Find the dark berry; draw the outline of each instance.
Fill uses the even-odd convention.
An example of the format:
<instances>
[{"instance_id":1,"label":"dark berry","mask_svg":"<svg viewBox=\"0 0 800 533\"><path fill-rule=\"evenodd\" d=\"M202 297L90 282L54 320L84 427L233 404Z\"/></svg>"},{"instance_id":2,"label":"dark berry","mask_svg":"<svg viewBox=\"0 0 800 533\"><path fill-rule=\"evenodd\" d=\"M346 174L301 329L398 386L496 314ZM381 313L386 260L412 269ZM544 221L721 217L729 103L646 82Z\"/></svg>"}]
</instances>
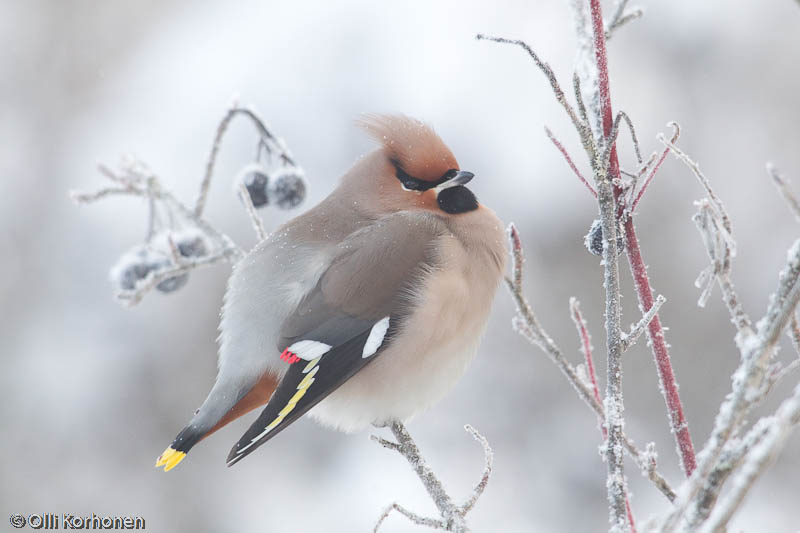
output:
<instances>
[{"instance_id":1,"label":"dark berry","mask_svg":"<svg viewBox=\"0 0 800 533\"><path fill-rule=\"evenodd\" d=\"M156 287L157 290L164 293L169 293L177 290L183 287L187 282L189 277L188 273L184 273L179 275L168 278L160 282Z\"/></svg>"},{"instance_id":2,"label":"dark berry","mask_svg":"<svg viewBox=\"0 0 800 533\"><path fill-rule=\"evenodd\" d=\"M599 256L603 256L603 234L602 223L600 219L595 219L592 224L589 231L584 239L585 246L590 253ZM621 228L619 228L617 234L617 244L618 256L624 249L624 240Z\"/></svg>"},{"instance_id":3,"label":"dark berry","mask_svg":"<svg viewBox=\"0 0 800 533\"><path fill-rule=\"evenodd\" d=\"M268 188L269 178L266 173L259 171L253 171L246 175L244 179L244 183L247 189L254 207L259 208L263 207L269 204Z\"/></svg>"},{"instance_id":4,"label":"dark berry","mask_svg":"<svg viewBox=\"0 0 800 533\"><path fill-rule=\"evenodd\" d=\"M270 188L270 193L274 202L282 209L291 209L297 206L304 200L306 193L306 185L301 173L294 169L284 169L274 178Z\"/></svg>"},{"instance_id":5,"label":"dark berry","mask_svg":"<svg viewBox=\"0 0 800 533\"><path fill-rule=\"evenodd\" d=\"M180 254L184 257L201 257L207 254L207 249L206 242L202 235L195 232L186 232L186 234L179 235L175 243Z\"/></svg>"},{"instance_id":6,"label":"dark berry","mask_svg":"<svg viewBox=\"0 0 800 533\"><path fill-rule=\"evenodd\" d=\"M138 282L146 278L149 273L154 269L149 259L150 253L146 247L142 246L137 246L124 254L117 262L111 270L111 278L122 290L134 290Z\"/></svg>"}]
</instances>

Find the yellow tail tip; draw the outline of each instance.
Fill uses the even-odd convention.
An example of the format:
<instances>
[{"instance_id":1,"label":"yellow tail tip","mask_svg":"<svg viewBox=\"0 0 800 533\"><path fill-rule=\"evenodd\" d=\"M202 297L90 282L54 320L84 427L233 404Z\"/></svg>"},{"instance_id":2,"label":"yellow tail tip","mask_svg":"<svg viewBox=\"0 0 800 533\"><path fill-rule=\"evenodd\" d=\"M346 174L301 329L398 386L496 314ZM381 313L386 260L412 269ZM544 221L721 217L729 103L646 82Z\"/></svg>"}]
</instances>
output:
<instances>
[{"instance_id":1,"label":"yellow tail tip","mask_svg":"<svg viewBox=\"0 0 800 533\"><path fill-rule=\"evenodd\" d=\"M185 452L181 452L176 450L169 446L159 457L156 462L155 466L158 467L164 466L164 471L167 472L176 466L185 458L186 454Z\"/></svg>"}]
</instances>

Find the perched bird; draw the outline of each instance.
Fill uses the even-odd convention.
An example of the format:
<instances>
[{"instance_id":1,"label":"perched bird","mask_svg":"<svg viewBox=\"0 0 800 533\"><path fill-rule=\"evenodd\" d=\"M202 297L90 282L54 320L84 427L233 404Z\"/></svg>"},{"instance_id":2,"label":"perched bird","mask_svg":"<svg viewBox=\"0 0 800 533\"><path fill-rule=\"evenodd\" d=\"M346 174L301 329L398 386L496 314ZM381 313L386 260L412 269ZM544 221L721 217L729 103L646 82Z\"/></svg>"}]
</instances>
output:
<instances>
[{"instance_id":1,"label":"perched bird","mask_svg":"<svg viewBox=\"0 0 800 533\"><path fill-rule=\"evenodd\" d=\"M266 404L264 410L229 453L228 464L232 466L307 412L321 423L346 432L408 419L438 401L458 381L476 352L507 257L503 223L465 187L474 174L461 170L451 151L428 125L404 116L369 115L359 122L382 146L358 161L342 178L337 188L318 205L279 228L236 265L229 281L222 312L217 380L207 399L155 464L167 471L177 465L197 442L246 412Z\"/></svg>"}]
</instances>

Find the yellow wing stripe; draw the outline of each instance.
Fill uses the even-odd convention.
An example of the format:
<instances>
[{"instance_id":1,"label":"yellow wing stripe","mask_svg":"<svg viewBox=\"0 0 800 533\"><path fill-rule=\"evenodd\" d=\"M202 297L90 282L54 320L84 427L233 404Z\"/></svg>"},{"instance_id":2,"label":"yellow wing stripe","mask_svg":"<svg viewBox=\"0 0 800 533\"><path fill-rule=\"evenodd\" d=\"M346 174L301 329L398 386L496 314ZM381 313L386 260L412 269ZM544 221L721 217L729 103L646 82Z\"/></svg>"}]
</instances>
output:
<instances>
[{"instance_id":1,"label":"yellow wing stripe","mask_svg":"<svg viewBox=\"0 0 800 533\"><path fill-rule=\"evenodd\" d=\"M282 422L285 417L293 410L315 380L314 376L320 368L316 365L321 357L318 357L309 363L309 364L303 372L307 374L297 386L297 391L282 410L278 414L276 418L267 426L262 434L258 438L267 433L273 429ZM308 368L313 365L313 368Z\"/></svg>"},{"instance_id":2,"label":"yellow wing stripe","mask_svg":"<svg viewBox=\"0 0 800 533\"><path fill-rule=\"evenodd\" d=\"M318 357L310 361L303 370L303 374L307 373L316 367L322 356L318 356Z\"/></svg>"}]
</instances>

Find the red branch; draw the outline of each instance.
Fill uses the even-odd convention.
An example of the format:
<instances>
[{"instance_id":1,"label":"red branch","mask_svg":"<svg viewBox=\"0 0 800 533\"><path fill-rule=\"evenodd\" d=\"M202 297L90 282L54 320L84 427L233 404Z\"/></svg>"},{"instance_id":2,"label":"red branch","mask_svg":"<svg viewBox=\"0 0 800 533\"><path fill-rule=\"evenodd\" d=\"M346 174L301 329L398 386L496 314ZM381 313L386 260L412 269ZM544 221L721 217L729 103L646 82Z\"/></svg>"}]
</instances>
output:
<instances>
[{"instance_id":1,"label":"red branch","mask_svg":"<svg viewBox=\"0 0 800 533\"><path fill-rule=\"evenodd\" d=\"M696 460L693 446L678 391L663 330L657 314L647 327L665 400L667 405L671 428L676 439L685 475L689 477L696 467ZM592 23L594 33L595 57L597 66L603 129L605 137L610 137L613 122L613 117L611 104L605 36L600 4L600 0L590 0ZM627 217L624 223L627 256L633 276L640 305L643 310L649 310L655 301L631 217ZM615 146L611 147L609 170L612 178L620 179L619 165ZM624 193L620 187L614 187L615 201Z\"/></svg>"},{"instance_id":2,"label":"red branch","mask_svg":"<svg viewBox=\"0 0 800 533\"><path fill-rule=\"evenodd\" d=\"M596 199L597 197L597 192L581 173L576 166L566 149L552 133L549 128L545 127L546 134L556 147L562 154L570 167L579 179L589 190Z\"/></svg>"}]
</instances>

